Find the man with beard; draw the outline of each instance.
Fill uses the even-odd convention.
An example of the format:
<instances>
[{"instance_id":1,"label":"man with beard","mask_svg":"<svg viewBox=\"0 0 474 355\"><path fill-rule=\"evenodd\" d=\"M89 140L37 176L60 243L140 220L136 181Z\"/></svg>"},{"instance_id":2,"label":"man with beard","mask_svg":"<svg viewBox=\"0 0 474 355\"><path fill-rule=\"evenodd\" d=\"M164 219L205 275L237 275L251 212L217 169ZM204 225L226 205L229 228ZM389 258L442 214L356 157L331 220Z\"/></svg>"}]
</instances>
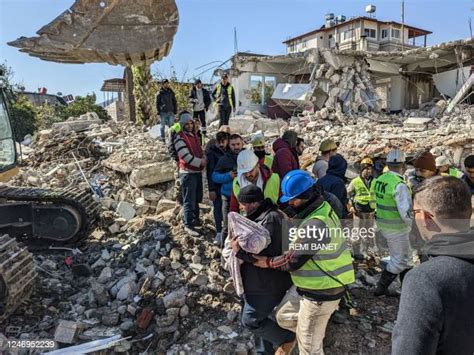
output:
<instances>
[{"instance_id":1,"label":"man with beard","mask_svg":"<svg viewBox=\"0 0 474 355\"><path fill-rule=\"evenodd\" d=\"M251 184L255 185L262 189L265 197L273 201L276 205L278 202L280 186L280 179L278 175L274 173L264 165L260 165L257 157L253 151L247 149L240 152L237 159L237 177L233 179L230 206L230 212L239 212L239 203L237 197L240 191L240 189Z\"/></svg>"},{"instance_id":2,"label":"man with beard","mask_svg":"<svg viewBox=\"0 0 474 355\"><path fill-rule=\"evenodd\" d=\"M219 160L228 150L228 134L225 132L218 132L216 135L214 144L210 145L206 151L206 157L208 162L206 171L208 183L209 197L213 204L213 211L216 229L216 240L221 240L223 214L222 216L222 206L221 185L214 182L212 178L212 175Z\"/></svg>"},{"instance_id":3,"label":"man with beard","mask_svg":"<svg viewBox=\"0 0 474 355\"><path fill-rule=\"evenodd\" d=\"M232 134L229 139L229 146L230 150L219 159L212 174L212 181L216 184L220 184L220 188L222 199L222 213L223 219L222 236L222 240L216 240L216 243L223 245L228 233L228 220L227 216L229 212L231 200L233 179L237 176L237 157L243 148L244 142L241 136L237 134Z\"/></svg>"}]
</instances>

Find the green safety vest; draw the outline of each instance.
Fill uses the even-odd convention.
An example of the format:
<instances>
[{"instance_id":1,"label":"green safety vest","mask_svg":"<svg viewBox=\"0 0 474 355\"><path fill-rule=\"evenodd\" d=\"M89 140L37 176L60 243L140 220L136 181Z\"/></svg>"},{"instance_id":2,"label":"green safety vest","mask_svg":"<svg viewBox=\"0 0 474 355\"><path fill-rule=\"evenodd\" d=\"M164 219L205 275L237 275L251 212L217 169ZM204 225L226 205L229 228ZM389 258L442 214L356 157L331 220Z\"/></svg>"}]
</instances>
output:
<instances>
[{"instance_id":1,"label":"green safety vest","mask_svg":"<svg viewBox=\"0 0 474 355\"><path fill-rule=\"evenodd\" d=\"M352 257L343 235L340 221L336 214L328 202L324 201L316 210L306 217L300 226L305 225L310 219L316 219L320 220L326 224L330 238L330 245L334 246L325 250L321 249L298 270L291 272L291 277L295 286L306 289L313 290L324 290L344 286L355 282L355 276L352 261Z\"/></svg>"},{"instance_id":2,"label":"green safety vest","mask_svg":"<svg viewBox=\"0 0 474 355\"><path fill-rule=\"evenodd\" d=\"M395 198L395 191L398 184L406 184L403 178L389 172L380 176L372 182L371 188L375 196L376 204L376 216L377 224L382 231L402 231L408 228L399 214Z\"/></svg>"},{"instance_id":3,"label":"green safety vest","mask_svg":"<svg viewBox=\"0 0 474 355\"><path fill-rule=\"evenodd\" d=\"M179 122L178 122L174 124L170 127L170 130L176 132L174 133L179 133L182 129L182 128Z\"/></svg>"},{"instance_id":4,"label":"green safety vest","mask_svg":"<svg viewBox=\"0 0 474 355\"><path fill-rule=\"evenodd\" d=\"M352 181L355 191L354 201L359 204L361 205L365 205L369 204L369 206L373 209L375 209L375 201L373 200L373 196L371 195L370 188L364 183L363 179L359 176L352 180Z\"/></svg>"},{"instance_id":5,"label":"green safety vest","mask_svg":"<svg viewBox=\"0 0 474 355\"><path fill-rule=\"evenodd\" d=\"M229 85L227 88L227 92L230 105L233 109L232 95L233 89L232 85ZM217 86L216 91L216 99L220 99L221 95L222 85L220 82ZM217 100L216 103L217 104L218 104Z\"/></svg>"},{"instance_id":6,"label":"green safety vest","mask_svg":"<svg viewBox=\"0 0 474 355\"><path fill-rule=\"evenodd\" d=\"M450 168L449 169L449 176L458 177L456 178L461 178L463 174L462 173L461 171L456 168L452 167Z\"/></svg>"},{"instance_id":7,"label":"green safety vest","mask_svg":"<svg viewBox=\"0 0 474 355\"><path fill-rule=\"evenodd\" d=\"M280 186L280 179L278 175L279 174L272 173L271 177L268 179L265 185L263 193L265 198L268 198L272 200L274 204L277 204L278 202ZM237 176L233 181L233 193L237 198L240 191L240 187L237 181Z\"/></svg>"},{"instance_id":8,"label":"green safety vest","mask_svg":"<svg viewBox=\"0 0 474 355\"><path fill-rule=\"evenodd\" d=\"M272 168L273 162L273 156L269 154L266 154L264 160L264 165L268 167L271 171Z\"/></svg>"}]
</instances>

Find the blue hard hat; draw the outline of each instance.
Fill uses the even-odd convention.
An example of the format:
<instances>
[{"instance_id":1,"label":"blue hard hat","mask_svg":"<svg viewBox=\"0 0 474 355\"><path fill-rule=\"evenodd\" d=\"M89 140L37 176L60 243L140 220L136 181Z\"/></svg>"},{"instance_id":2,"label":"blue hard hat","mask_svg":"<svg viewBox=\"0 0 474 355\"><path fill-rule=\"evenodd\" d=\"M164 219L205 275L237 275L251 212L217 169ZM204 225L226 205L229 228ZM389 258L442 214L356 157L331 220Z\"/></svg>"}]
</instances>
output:
<instances>
[{"instance_id":1,"label":"blue hard hat","mask_svg":"<svg viewBox=\"0 0 474 355\"><path fill-rule=\"evenodd\" d=\"M310 189L314 185L315 181L312 177L307 171L301 170L293 170L285 175L281 183L281 187L282 195L279 202L285 203L292 199L297 197L304 192Z\"/></svg>"}]
</instances>

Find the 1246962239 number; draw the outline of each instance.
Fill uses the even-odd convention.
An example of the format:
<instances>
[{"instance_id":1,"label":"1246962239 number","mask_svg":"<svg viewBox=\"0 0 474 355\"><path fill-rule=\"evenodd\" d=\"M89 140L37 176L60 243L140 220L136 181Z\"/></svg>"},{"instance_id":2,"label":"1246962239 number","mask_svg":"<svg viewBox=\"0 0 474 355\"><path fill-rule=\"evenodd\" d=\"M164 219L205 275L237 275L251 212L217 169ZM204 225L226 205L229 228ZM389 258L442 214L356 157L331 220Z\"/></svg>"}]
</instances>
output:
<instances>
[{"instance_id":1,"label":"1246962239 number","mask_svg":"<svg viewBox=\"0 0 474 355\"><path fill-rule=\"evenodd\" d=\"M7 343L8 348L13 349L17 348L18 349L50 349L55 347L55 341L53 340L8 340Z\"/></svg>"}]
</instances>

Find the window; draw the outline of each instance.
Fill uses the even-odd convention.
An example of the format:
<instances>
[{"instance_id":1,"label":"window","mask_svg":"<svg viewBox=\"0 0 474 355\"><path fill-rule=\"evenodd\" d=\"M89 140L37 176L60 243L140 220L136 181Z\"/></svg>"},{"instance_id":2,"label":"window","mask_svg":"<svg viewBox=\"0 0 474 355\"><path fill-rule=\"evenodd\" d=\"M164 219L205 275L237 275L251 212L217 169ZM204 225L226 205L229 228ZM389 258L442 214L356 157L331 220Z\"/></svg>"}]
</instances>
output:
<instances>
[{"instance_id":1,"label":"window","mask_svg":"<svg viewBox=\"0 0 474 355\"><path fill-rule=\"evenodd\" d=\"M382 29L381 35L382 39L384 39L388 37L388 29Z\"/></svg>"},{"instance_id":2,"label":"window","mask_svg":"<svg viewBox=\"0 0 474 355\"><path fill-rule=\"evenodd\" d=\"M305 49L306 47L307 49L307 40L305 40L301 42L301 48Z\"/></svg>"},{"instance_id":3,"label":"window","mask_svg":"<svg viewBox=\"0 0 474 355\"><path fill-rule=\"evenodd\" d=\"M364 31L364 35L367 37L372 38L376 38L376 31L375 29L371 29L365 28Z\"/></svg>"},{"instance_id":4,"label":"window","mask_svg":"<svg viewBox=\"0 0 474 355\"><path fill-rule=\"evenodd\" d=\"M343 32L342 33L342 40L345 41L351 39L353 36L352 30L348 30Z\"/></svg>"},{"instance_id":5,"label":"window","mask_svg":"<svg viewBox=\"0 0 474 355\"><path fill-rule=\"evenodd\" d=\"M399 39L400 37L400 30L398 29L392 29L391 32L391 36L392 38L396 38Z\"/></svg>"},{"instance_id":6,"label":"window","mask_svg":"<svg viewBox=\"0 0 474 355\"><path fill-rule=\"evenodd\" d=\"M262 105L266 104L267 99L271 97L275 89L276 85L276 78L272 76L252 75L251 74L250 83L249 97L252 104Z\"/></svg>"}]
</instances>

